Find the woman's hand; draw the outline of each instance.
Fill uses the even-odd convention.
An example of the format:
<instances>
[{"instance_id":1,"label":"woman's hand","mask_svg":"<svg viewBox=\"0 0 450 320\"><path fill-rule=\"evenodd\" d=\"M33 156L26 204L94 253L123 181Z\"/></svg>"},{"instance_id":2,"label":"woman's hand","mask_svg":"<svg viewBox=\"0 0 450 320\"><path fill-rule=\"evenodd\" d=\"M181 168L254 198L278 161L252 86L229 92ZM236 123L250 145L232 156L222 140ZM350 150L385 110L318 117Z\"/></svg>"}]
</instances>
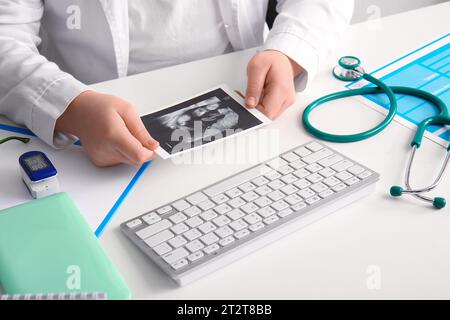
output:
<instances>
[{"instance_id":1,"label":"woman's hand","mask_svg":"<svg viewBox=\"0 0 450 320\"><path fill-rule=\"evenodd\" d=\"M252 108L256 107L267 116L273 120L277 117L289 106L295 102L295 98L294 77L304 71L301 67L287 56L278 51L272 50L266 50L258 53L252 58L247 67L248 81L245 103L247 107Z\"/></svg>"},{"instance_id":2,"label":"woman's hand","mask_svg":"<svg viewBox=\"0 0 450 320\"><path fill-rule=\"evenodd\" d=\"M55 129L60 132L71 134L79 138L87 155L98 166L110 166L123 163L139 165L153 158L155 149L159 146L158 142L151 137L135 110L131 104L115 96L103 94L92 91L87 91L80 94L57 120Z\"/></svg>"}]
</instances>

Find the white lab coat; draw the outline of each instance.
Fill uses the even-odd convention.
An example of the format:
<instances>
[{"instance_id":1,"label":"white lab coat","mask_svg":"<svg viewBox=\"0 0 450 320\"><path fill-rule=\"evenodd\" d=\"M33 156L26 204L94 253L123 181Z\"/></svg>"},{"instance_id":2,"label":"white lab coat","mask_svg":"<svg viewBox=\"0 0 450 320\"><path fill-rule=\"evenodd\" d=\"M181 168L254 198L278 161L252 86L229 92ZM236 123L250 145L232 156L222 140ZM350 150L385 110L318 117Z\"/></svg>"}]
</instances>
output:
<instances>
[{"instance_id":1,"label":"white lab coat","mask_svg":"<svg viewBox=\"0 0 450 320\"><path fill-rule=\"evenodd\" d=\"M56 147L62 147L71 141L67 136L54 133L55 122L74 98L87 89L86 85L127 75L129 52L128 8L126 0L0 0L0 113L18 123L26 126L47 143ZM279 15L264 45L265 49L275 49L284 53L302 66L307 72L309 82L314 76L322 58L333 48L339 35L349 22L353 11L354 0L278 0ZM263 35L268 0L218 0L220 4L221 13L231 45L237 50L263 45Z\"/></svg>"}]
</instances>

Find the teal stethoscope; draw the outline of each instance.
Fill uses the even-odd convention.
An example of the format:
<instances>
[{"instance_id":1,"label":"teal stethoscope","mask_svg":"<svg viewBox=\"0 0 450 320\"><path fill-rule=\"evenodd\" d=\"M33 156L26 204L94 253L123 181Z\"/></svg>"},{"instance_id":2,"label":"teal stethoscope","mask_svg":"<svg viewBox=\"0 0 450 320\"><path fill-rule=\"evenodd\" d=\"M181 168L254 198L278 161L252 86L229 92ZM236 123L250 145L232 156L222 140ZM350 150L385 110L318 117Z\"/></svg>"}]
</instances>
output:
<instances>
[{"instance_id":1,"label":"teal stethoscope","mask_svg":"<svg viewBox=\"0 0 450 320\"><path fill-rule=\"evenodd\" d=\"M436 96L420 89L398 86L388 86L382 81L365 72L361 66L358 58L351 56L344 56L339 61L339 65L333 69L333 75L338 79L344 81L355 81L363 79L377 86L343 91L330 94L320 98L308 105L303 114L303 124L308 132L321 139L333 142L355 142L369 138L377 134L387 127L393 120L397 112L397 100L395 93L410 95L418 97L428 101L436 106L441 111L438 116L430 117L422 121L418 126L417 131L411 143L411 152L406 170L405 179L405 188L398 186L392 186L390 190L390 194L395 197L405 194L412 195L421 200L432 203L434 207L440 209L445 207L446 203L445 199L440 197L431 198L423 194L435 189L442 179L450 158L450 142L447 151L446 157L437 177L431 185L420 189L412 189L410 183L411 168L417 149L420 147L425 130L431 125L450 125L450 119L447 107L443 101ZM364 132L348 135L339 135L327 133L320 130L313 126L309 120L310 113L321 104L338 99L359 95L374 94L385 93L389 100L390 104L389 112L383 121L373 128Z\"/></svg>"}]
</instances>

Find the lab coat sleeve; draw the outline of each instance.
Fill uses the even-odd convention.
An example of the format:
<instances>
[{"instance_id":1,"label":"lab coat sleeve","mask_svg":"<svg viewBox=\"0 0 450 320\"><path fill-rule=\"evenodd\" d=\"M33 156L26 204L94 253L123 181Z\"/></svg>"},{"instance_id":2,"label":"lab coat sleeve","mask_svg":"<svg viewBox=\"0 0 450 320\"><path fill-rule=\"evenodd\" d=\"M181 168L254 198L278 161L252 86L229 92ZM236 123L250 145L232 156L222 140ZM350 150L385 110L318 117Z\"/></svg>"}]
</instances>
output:
<instances>
[{"instance_id":1,"label":"lab coat sleeve","mask_svg":"<svg viewBox=\"0 0 450 320\"><path fill-rule=\"evenodd\" d=\"M316 74L322 61L326 58L336 45L342 33L349 24L353 14L354 4L354 0L278 0L277 11L279 13L267 38L264 47L265 50L276 50L282 52L302 67L307 72L302 77L304 87L308 85Z\"/></svg>"},{"instance_id":2,"label":"lab coat sleeve","mask_svg":"<svg viewBox=\"0 0 450 320\"><path fill-rule=\"evenodd\" d=\"M73 99L88 88L72 76L59 69L57 65L49 61L39 53L37 48L41 41L39 36L40 22L44 9L42 0L0 0L0 114L4 115L16 123L27 126L30 130L47 143L56 148L62 148L74 142L74 137L54 132L55 124L58 117L62 114Z\"/></svg>"}]
</instances>

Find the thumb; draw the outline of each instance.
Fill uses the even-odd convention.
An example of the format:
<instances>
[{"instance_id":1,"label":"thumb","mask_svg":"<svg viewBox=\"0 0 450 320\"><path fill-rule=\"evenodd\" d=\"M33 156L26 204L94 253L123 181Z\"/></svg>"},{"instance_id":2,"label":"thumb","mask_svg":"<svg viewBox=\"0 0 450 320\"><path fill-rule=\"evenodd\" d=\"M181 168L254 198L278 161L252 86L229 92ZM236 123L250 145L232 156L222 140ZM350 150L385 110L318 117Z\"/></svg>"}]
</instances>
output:
<instances>
[{"instance_id":1,"label":"thumb","mask_svg":"<svg viewBox=\"0 0 450 320\"><path fill-rule=\"evenodd\" d=\"M152 138L150 134L143 123L141 119L138 115L133 108L128 108L122 115L123 120L131 134L145 147L151 150L155 150L159 146L159 142Z\"/></svg>"},{"instance_id":2,"label":"thumb","mask_svg":"<svg viewBox=\"0 0 450 320\"><path fill-rule=\"evenodd\" d=\"M246 99L245 102L247 106L251 108L255 107L259 104L264 86L267 73L271 64L263 64L257 60L258 59L253 58L248 65L247 69L248 79L246 95Z\"/></svg>"}]
</instances>

